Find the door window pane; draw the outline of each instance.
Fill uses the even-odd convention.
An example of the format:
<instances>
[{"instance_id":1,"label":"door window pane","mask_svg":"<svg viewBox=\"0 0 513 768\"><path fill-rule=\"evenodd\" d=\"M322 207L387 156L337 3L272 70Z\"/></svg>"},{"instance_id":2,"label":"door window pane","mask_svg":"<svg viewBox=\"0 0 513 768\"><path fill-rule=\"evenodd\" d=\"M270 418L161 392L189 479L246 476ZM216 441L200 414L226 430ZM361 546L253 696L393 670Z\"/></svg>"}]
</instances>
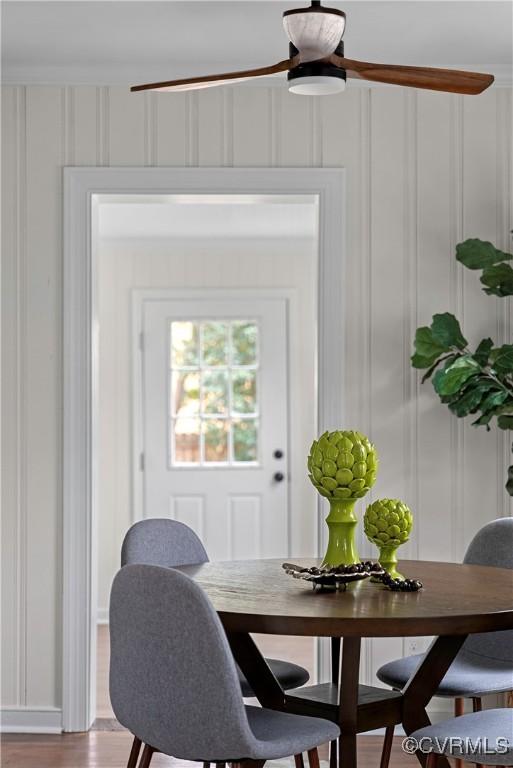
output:
<instances>
[{"instance_id":1,"label":"door window pane","mask_svg":"<svg viewBox=\"0 0 513 768\"><path fill-rule=\"evenodd\" d=\"M256 371L253 370L233 371L232 378L232 411L235 413L256 413Z\"/></svg>"},{"instance_id":2,"label":"door window pane","mask_svg":"<svg viewBox=\"0 0 513 768\"><path fill-rule=\"evenodd\" d=\"M199 372L192 372L174 371L172 374L172 401L171 405L172 415L179 416L190 416L198 414L199 410L200 382Z\"/></svg>"},{"instance_id":3,"label":"door window pane","mask_svg":"<svg viewBox=\"0 0 513 768\"><path fill-rule=\"evenodd\" d=\"M255 462L257 459L257 424L255 419L245 419L233 422L233 447L234 461L239 462Z\"/></svg>"},{"instance_id":4,"label":"door window pane","mask_svg":"<svg viewBox=\"0 0 513 768\"><path fill-rule=\"evenodd\" d=\"M220 462L224 463L228 462L228 425L226 421L213 419L203 420L204 452L204 458L205 462Z\"/></svg>"},{"instance_id":5,"label":"door window pane","mask_svg":"<svg viewBox=\"0 0 513 768\"><path fill-rule=\"evenodd\" d=\"M200 451L200 423L199 419L187 418L179 418L174 420L173 429L175 450L174 453L174 459L176 463L193 463L198 464L201 458Z\"/></svg>"},{"instance_id":6,"label":"door window pane","mask_svg":"<svg viewBox=\"0 0 513 768\"><path fill-rule=\"evenodd\" d=\"M228 327L227 323L219 322L201 323L201 348L202 364L206 366L219 366L228 364L228 356L227 337Z\"/></svg>"},{"instance_id":7,"label":"door window pane","mask_svg":"<svg viewBox=\"0 0 513 768\"><path fill-rule=\"evenodd\" d=\"M244 321L236 321L232 323L232 363L235 365L255 365L257 361L258 328L256 323Z\"/></svg>"},{"instance_id":8,"label":"door window pane","mask_svg":"<svg viewBox=\"0 0 513 768\"><path fill-rule=\"evenodd\" d=\"M199 337L198 324L190 321L173 321L171 324L171 357L173 367L182 367L197 366L199 362Z\"/></svg>"},{"instance_id":9,"label":"door window pane","mask_svg":"<svg viewBox=\"0 0 513 768\"><path fill-rule=\"evenodd\" d=\"M170 434L169 455L172 464L239 466L258 462L258 449L259 431L256 417L259 412L259 395L257 380L260 374L258 361L259 329L256 320L238 319L192 319L170 322L170 390L169 394Z\"/></svg>"},{"instance_id":10,"label":"door window pane","mask_svg":"<svg viewBox=\"0 0 513 768\"><path fill-rule=\"evenodd\" d=\"M228 375L226 371L204 371L201 373L202 381L202 412L205 414L225 414L228 409Z\"/></svg>"}]
</instances>

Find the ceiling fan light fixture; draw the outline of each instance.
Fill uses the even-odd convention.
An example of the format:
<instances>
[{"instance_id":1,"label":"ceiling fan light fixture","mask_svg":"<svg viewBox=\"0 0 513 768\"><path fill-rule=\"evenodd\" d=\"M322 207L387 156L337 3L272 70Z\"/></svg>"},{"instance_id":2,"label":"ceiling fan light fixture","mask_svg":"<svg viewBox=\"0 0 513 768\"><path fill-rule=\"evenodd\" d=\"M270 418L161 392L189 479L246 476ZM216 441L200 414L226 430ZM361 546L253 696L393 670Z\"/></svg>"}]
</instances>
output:
<instances>
[{"instance_id":1,"label":"ceiling fan light fixture","mask_svg":"<svg viewBox=\"0 0 513 768\"><path fill-rule=\"evenodd\" d=\"M299 65L290 70L287 75L289 91L296 94L312 96L318 96L336 94L344 91L346 84L346 72L343 68L337 67L325 62L313 62Z\"/></svg>"},{"instance_id":2,"label":"ceiling fan light fixture","mask_svg":"<svg viewBox=\"0 0 513 768\"><path fill-rule=\"evenodd\" d=\"M311 75L289 79L289 92L301 95L317 96L326 95L331 95L345 91L346 79L330 75Z\"/></svg>"}]
</instances>

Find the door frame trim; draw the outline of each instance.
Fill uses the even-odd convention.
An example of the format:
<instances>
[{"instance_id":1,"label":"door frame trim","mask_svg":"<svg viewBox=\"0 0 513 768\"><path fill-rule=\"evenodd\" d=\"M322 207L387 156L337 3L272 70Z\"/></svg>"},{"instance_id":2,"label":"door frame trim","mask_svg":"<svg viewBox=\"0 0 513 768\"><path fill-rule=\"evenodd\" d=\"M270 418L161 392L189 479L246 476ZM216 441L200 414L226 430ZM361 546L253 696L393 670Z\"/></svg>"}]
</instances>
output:
<instances>
[{"instance_id":1,"label":"door frame trim","mask_svg":"<svg viewBox=\"0 0 513 768\"><path fill-rule=\"evenodd\" d=\"M318 307L317 389L318 395L318 426L320 431L344 422L343 382L344 366L344 291L346 214L345 168L223 168L121 167L68 167L63 169L64 184L63 317L64 332L63 345L63 653L62 684L63 731L87 731L94 720L95 697L96 596L97 434L98 322L96 281L97 259L93 231L96 213L93 196L99 194L317 194L319 201ZM319 542L325 541L322 522L319 514Z\"/></svg>"}]
</instances>

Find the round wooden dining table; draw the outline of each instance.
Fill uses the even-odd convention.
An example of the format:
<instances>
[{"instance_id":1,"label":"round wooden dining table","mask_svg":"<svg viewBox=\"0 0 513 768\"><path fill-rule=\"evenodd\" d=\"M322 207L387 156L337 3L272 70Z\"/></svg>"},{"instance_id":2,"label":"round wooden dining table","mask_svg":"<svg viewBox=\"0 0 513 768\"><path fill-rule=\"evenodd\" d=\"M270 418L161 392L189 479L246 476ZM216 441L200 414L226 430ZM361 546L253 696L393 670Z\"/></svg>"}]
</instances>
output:
<instances>
[{"instance_id":1,"label":"round wooden dining table","mask_svg":"<svg viewBox=\"0 0 513 768\"><path fill-rule=\"evenodd\" d=\"M196 581L208 595L223 624L235 658L248 680L262 706L294 713L328 718L339 724L341 732L337 750L331 749L330 767L357 768L356 734L385 726L391 734L394 725L401 723L407 735L429 723L426 707L469 634L513 629L513 570L489 567L422 561L401 561L401 570L413 578L420 579L425 587L417 593L394 592L368 579L351 584L345 591L314 591L307 582L291 578L282 568L282 559L202 563L180 569ZM249 633L331 637L332 663L331 681L284 693ZM360 640L366 637L427 636L436 636L422 662L401 692L359 684ZM321 561L294 559L298 565L309 566ZM445 758L440 758L440 766L450 767ZM418 753L419 761L424 764L426 756Z\"/></svg>"}]
</instances>

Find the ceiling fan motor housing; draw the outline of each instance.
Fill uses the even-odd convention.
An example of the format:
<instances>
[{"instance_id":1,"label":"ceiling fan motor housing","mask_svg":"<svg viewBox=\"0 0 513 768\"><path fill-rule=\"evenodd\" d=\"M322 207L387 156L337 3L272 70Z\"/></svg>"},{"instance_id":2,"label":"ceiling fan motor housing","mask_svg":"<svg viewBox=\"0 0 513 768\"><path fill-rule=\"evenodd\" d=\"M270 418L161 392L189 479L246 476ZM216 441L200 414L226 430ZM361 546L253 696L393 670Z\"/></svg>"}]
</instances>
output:
<instances>
[{"instance_id":1,"label":"ceiling fan motor housing","mask_svg":"<svg viewBox=\"0 0 513 768\"><path fill-rule=\"evenodd\" d=\"M313 61L324 58L334 53L341 40L344 33L346 18L345 13L337 9L325 8L315 1L307 8L289 10L283 13L283 26L289 40L294 44L300 55L302 62Z\"/></svg>"}]
</instances>

